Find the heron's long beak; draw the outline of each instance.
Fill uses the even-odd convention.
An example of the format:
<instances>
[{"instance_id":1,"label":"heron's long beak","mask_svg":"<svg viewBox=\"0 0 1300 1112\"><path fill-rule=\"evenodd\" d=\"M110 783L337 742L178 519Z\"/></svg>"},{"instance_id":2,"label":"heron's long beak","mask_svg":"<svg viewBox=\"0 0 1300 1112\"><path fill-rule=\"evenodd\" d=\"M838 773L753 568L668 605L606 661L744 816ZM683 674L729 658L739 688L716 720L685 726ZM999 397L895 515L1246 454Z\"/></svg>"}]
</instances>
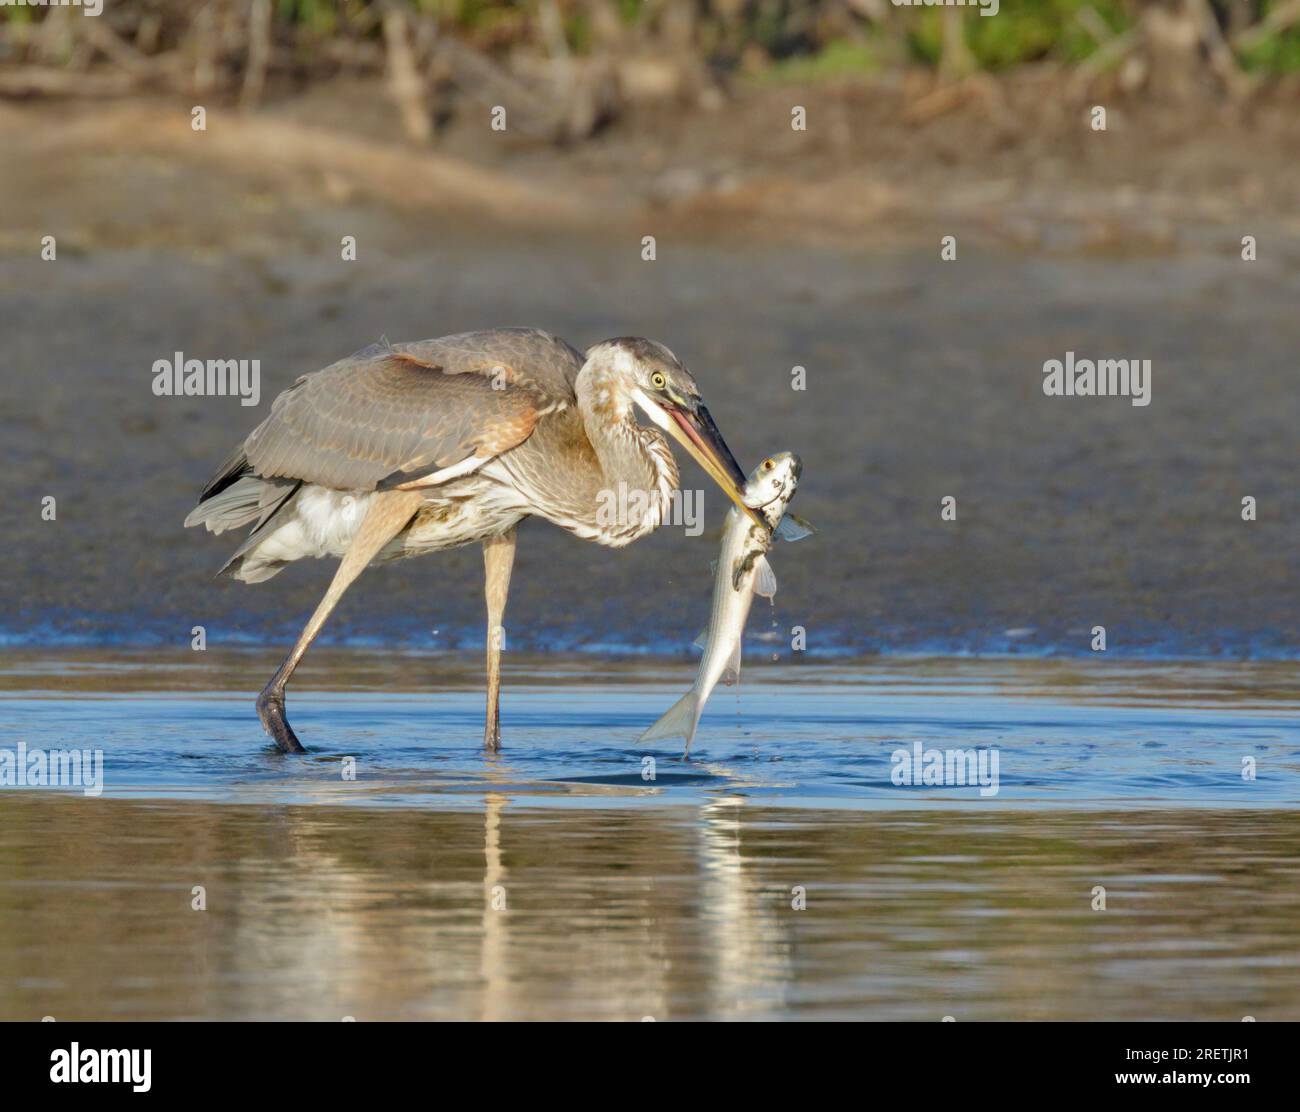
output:
<instances>
[{"instance_id":1,"label":"heron's long beak","mask_svg":"<svg viewBox=\"0 0 1300 1112\"><path fill-rule=\"evenodd\" d=\"M701 403L690 409L674 405L665 407L672 420L665 428L678 441L740 509L757 524L766 527L766 523L755 510L745 504L742 497L742 489L746 481L744 473L723 439L707 408Z\"/></svg>"}]
</instances>

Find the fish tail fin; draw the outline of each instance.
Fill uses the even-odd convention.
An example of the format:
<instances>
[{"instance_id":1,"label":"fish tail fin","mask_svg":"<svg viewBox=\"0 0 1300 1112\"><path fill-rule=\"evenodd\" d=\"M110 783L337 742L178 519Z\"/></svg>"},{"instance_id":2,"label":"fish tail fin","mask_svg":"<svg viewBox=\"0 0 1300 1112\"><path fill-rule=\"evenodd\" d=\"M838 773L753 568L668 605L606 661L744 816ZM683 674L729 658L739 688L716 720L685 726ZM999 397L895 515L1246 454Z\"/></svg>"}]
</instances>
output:
<instances>
[{"instance_id":1,"label":"fish tail fin","mask_svg":"<svg viewBox=\"0 0 1300 1112\"><path fill-rule=\"evenodd\" d=\"M693 687L683 696L649 728L640 736L639 741L647 741L673 737L684 737L688 746L693 739L702 713L702 706Z\"/></svg>"}]
</instances>

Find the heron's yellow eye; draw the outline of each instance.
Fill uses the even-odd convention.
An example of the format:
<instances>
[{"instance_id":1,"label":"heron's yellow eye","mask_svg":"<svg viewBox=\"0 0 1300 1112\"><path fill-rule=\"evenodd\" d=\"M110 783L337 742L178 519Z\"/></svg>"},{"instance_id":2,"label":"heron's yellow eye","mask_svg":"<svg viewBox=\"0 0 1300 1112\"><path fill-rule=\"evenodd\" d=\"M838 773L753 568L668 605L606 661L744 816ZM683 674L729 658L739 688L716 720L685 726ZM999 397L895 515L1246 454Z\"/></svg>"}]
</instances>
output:
<instances>
[{"instance_id":1,"label":"heron's yellow eye","mask_svg":"<svg viewBox=\"0 0 1300 1112\"><path fill-rule=\"evenodd\" d=\"M668 383L664 374L656 371L651 375L651 383L654 388L658 390L664 389Z\"/></svg>"},{"instance_id":2,"label":"heron's yellow eye","mask_svg":"<svg viewBox=\"0 0 1300 1112\"><path fill-rule=\"evenodd\" d=\"M762 467L764 471L771 471L775 466L775 461L769 457L763 461Z\"/></svg>"}]
</instances>

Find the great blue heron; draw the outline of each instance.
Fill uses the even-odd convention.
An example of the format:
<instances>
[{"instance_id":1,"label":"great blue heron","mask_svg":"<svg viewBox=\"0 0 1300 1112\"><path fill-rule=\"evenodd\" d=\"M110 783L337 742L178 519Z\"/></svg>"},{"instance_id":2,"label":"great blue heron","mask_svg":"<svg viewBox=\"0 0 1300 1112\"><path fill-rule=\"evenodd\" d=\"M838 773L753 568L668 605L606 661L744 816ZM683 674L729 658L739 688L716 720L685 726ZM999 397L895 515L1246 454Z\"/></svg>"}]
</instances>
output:
<instances>
[{"instance_id":1,"label":"great blue heron","mask_svg":"<svg viewBox=\"0 0 1300 1112\"><path fill-rule=\"evenodd\" d=\"M499 749L500 632L515 550L517 522L539 515L582 538L613 547L625 545L658 527L680 476L663 431L677 440L746 514L759 519L739 498L744 475L703 404L694 378L666 346L641 338L618 338L596 344L584 354L555 336L534 329L500 329L408 343L373 345L318 372L303 376L276 398L268 415L209 481L184 525L204 524L214 533L255 523L250 534L219 573L250 583L268 578L301 557L342 557L330 586L293 647L256 701L259 718L282 752L305 752L285 713L285 685L348 586L368 564L478 542L484 547L488 631L485 747ZM638 425L637 408L657 427Z\"/></svg>"}]
</instances>

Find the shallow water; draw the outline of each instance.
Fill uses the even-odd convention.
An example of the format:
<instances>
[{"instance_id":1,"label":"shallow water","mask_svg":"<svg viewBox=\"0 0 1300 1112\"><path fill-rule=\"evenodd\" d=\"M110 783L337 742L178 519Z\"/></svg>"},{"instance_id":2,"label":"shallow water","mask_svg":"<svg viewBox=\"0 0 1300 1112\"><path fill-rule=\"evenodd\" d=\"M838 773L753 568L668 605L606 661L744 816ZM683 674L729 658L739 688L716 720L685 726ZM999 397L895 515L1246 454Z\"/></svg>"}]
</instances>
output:
<instances>
[{"instance_id":1,"label":"shallow water","mask_svg":"<svg viewBox=\"0 0 1300 1112\"><path fill-rule=\"evenodd\" d=\"M1300 706L1293 683L1300 666L1279 663L1229 666L907 661L837 668L750 664L740 689L717 689L687 761L680 740L638 744L637 737L691 682L686 666L585 662L568 670L540 660L511 666L503 700L505 750L488 760L481 751L483 695L460 659L447 690L412 690L421 667L436 675L440 664L409 655L396 682L380 674L389 658L374 653L330 657L289 694L290 718L311 752L306 759L279 759L261 732L248 693L196 688L201 669L178 654L142 677L136 662L88 656L52 672L37 659L15 660L0 675L3 704L0 746L99 748L105 752L105 794L111 797L169 796L220 801L406 806L479 806L484 791L506 791L536 806L570 806L580 800L616 800L623 804L698 804L720 789L772 804L867 809L1000 803L1044 807L1268 807L1300 804ZM891 781L895 752L924 749L997 751L997 782L979 786L897 785ZM239 671L254 672L253 658L231 655ZM1243 760L1255 762L1255 779L1242 778ZM355 779L342 778L348 760L355 761Z\"/></svg>"},{"instance_id":2,"label":"shallow water","mask_svg":"<svg viewBox=\"0 0 1300 1112\"><path fill-rule=\"evenodd\" d=\"M263 659L233 655L216 666L187 659L7 656L0 660L0 747L102 747L106 786L100 798L28 787L0 790L0 1018L620 1018L783 1017L1300 1019L1300 713L1295 666L920 660L810 668L754 665L737 693L716 693L688 763L674 743L638 747L635 737L689 681L687 668L514 659L506 680L505 752L490 761L480 752L481 698L463 661L324 653L290 697L290 714L312 755L288 760L268 749L250 705ZM918 742L927 748L993 748L999 753L999 790L892 785L890 754ZM193 886L204 886L207 910L191 910ZM1242 779L1242 758L1255 758L1257 779ZM341 777L346 756L356 758L356 780Z\"/></svg>"}]
</instances>

